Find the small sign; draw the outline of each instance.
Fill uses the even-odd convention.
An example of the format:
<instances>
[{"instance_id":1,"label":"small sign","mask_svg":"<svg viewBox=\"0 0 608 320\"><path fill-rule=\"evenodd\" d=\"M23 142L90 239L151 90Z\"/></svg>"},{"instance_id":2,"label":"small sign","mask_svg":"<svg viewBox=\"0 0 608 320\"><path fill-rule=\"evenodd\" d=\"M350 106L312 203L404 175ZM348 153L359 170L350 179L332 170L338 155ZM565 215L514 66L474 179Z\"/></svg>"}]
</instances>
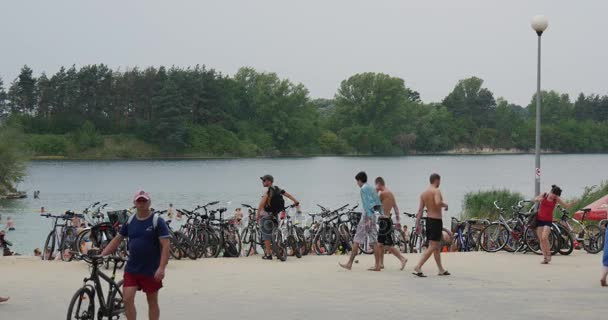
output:
<instances>
[{"instance_id":1,"label":"small sign","mask_svg":"<svg viewBox=\"0 0 608 320\"><path fill-rule=\"evenodd\" d=\"M535 173L536 173L536 177L539 178L540 178L541 174L541 170L540 168L536 168Z\"/></svg>"}]
</instances>

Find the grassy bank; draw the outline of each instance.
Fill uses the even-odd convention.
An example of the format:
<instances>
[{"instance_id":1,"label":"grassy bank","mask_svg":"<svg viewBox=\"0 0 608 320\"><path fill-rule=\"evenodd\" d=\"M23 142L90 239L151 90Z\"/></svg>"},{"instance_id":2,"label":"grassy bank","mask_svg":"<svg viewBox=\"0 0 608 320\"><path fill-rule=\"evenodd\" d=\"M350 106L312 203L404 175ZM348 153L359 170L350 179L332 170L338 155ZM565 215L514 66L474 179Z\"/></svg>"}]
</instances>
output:
<instances>
[{"instance_id":1,"label":"grassy bank","mask_svg":"<svg viewBox=\"0 0 608 320\"><path fill-rule=\"evenodd\" d=\"M100 140L92 146L83 147L72 135L57 135L46 134L42 135L27 135L26 143L32 152L34 159L54 160L73 159L142 159L157 158L161 156L159 148L143 141L131 135L114 135L100 136Z\"/></svg>"}]
</instances>

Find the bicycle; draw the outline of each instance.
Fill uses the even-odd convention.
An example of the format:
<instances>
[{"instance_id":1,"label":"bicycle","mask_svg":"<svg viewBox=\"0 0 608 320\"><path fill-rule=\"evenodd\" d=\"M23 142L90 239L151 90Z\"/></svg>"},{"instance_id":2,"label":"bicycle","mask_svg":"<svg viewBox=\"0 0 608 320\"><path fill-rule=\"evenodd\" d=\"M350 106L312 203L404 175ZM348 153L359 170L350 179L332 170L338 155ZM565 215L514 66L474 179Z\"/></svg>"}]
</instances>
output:
<instances>
[{"instance_id":1,"label":"bicycle","mask_svg":"<svg viewBox=\"0 0 608 320\"><path fill-rule=\"evenodd\" d=\"M257 254L257 246L262 246L263 244L260 238L260 229L259 225L256 220L257 210L251 206L246 204L242 204L242 206L248 209L249 216L248 217L248 223L244 230L243 229L242 238L243 244L248 244L249 248L245 254L245 256L250 256L253 252L253 254Z\"/></svg>"},{"instance_id":2,"label":"bicycle","mask_svg":"<svg viewBox=\"0 0 608 320\"><path fill-rule=\"evenodd\" d=\"M452 250L461 252L478 251L479 249L479 237L483 228L480 228L480 225L484 227L491 223L485 219L469 219L465 221L459 221L456 217L452 217L451 220L452 242Z\"/></svg>"},{"instance_id":3,"label":"bicycle","mask_svg":"<svg viewBox=\"0 0 608 320\"><path fill-rule=\"evenodd\" d=\"M42 256L42 260L54 260L56 256L54 256L56 245L62 261L71 261L74 257L73 253L75 250L76 239L78 235L76 227L68 225L68 221L69 221L76 217L84 217L81 215L77 215L70 211L66 211L64 215L41 214L42 217L50 218L54 219L53 226L46 239L43 249ZM70 251L68 255L66 255L66 251ZM63 219L62 223L58 222Z\"/></svg>"},{"instance_id":4,"label":"bicycle","mask_svg":"<svg viewBox=\"0 0 608 320\"><path fill-rule=\"evenodd\" d=\"M240 256L241 250L241 239L238 231L232 222L223 219L223 213L228 210L225 208L221 208L209 212L210 216L208 220L210 220L213 231L210 235L208 247L214 246L213 253L214 251L214 257L218 257L221 251L225 254L223 256L236 257ZM215 213L219 213L219 218L215 219Z\"/></svg>"},{"instance_id":5,"label":"bicycle","mask_svg":"<svg viewBox=\"0 0 608 320\"><path fill-rule=\"evenodd\" d=\"M599 225L586 225L584 224L586 216L592 209L583 209L583 213L580 221L570 217L567 210L558 206L558 209L561 211L562 215L560 219L560 224L566 228L571 233L578 243L582 243L585 251L592 254L596 254L603 250L603 243L602 230Z\"/></svg>"},{"instance_id":6,"label":"bicycle","mask_svg":"<svg viewBox=\"0 0 608 320\"><path fill-rule=\"evenodd\" d=\"M323 206L317 205L324 211L321 214L322 219L314 238L313 247L317 255L333 255L337 249L340 242L340 237L336 222L341 216L339 213L347 208L348 204L329 212Z\"/></svg>"},{"instance_id":7,"label":"bicycle","mask_svg":"<svg viewBox=\"0 0 608 320\"><path fill-rule=\"evenodd\" d=\"M81 259L91 265L91 272L89 277L84 278L82 287L76 291L71 300L68 309L67 320L77 319L80 320L93 320L97 314L97 319L119 319L120 315L124 313L125 309L123 301L123 294L121 288L124 280L115 281L118 264L124 264L125 259L113 256L109 257L83 255ZM99 270L99 267L105 260L114 262L113 272L110 277ZM104 295L104 286L101 280L105 282L108 288L107 295ZM96 296L99 304L99 308L96 314L95 300ZM84 302L88 304L83 306Z\"/></svg>"},{"instance_id":8,"label":"bicycle","mask_svg":"<svg viewBox=\"0 0 608 320\"><path fill-rule=\"evenodd\" d=\"M280 215L281 219L278 228L280 230L282 239L284 240L284 244L285 250L291 249L292 255L294 255L298 258L302 258L302 247L299 236L288 212L289 209L296 207L296 205L294 204L287 207L285 207Z\"/></svg>"}]
</instances>

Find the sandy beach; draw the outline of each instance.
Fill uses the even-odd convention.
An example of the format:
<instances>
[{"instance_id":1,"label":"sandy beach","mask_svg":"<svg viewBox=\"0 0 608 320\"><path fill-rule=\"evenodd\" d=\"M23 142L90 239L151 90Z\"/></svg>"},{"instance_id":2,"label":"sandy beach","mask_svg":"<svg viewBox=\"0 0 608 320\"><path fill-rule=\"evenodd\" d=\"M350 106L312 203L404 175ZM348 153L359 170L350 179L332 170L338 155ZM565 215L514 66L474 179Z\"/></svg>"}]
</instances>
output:
<instances>
[{"instance_id":1,"label":"sandy beach","mask_svg":"<svg viewBox=\"0 0 608 320\"><path fill-rule=\"evenodd\" d=\"M419 256L408 255L409 261L405 271L400 271L396 258L386 255L386 269L382 272L370 272L365 269L372 264L372 256L361 256L350 272L338 267L338 262L346 260L344 256L308 256L301 259L290 257L286 263L264 261L257 257L233 259L222 258L193 261L170 261L164 288L161 292L161 318L166 319L376 319L533 319L601 319L608 291L599 287L600 256L575 251L571 256L556 256L551 265L540 265L540 257L529 254L450 253L443 255L446 267L454 275L447 277L439 277L433 260L423 270L430 277L423 279L410 274ZM11 301L0 305L0 319L65 319L70 298L88 274L88 266L83 262L44 262L32 257L0 257L1 285L0 295L10 295ZM138 295L137 302L140 319L148 319L144 295Z\"/></svg>"}]
</instances>

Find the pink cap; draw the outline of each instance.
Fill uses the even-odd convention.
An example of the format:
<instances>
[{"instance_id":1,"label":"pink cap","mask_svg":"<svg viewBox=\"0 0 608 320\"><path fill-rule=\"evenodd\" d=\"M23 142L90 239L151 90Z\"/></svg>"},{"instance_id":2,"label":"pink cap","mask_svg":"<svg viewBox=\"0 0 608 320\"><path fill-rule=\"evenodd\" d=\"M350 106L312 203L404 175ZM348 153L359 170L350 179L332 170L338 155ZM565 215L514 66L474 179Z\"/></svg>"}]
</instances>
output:
<instances>
[{"instance_id":1,"label":"pink cap","mask_svg":"<svg viewBox=\"0 0 608 320\"><path fill-rule=\"evenodd\" d=\"M133 198L133 202L136 202L137 200L142 198L148 200L146 201L150 201L151 200L150 195L146 192L142 190L136 193Z\"/></svg>"}]
</instances>

